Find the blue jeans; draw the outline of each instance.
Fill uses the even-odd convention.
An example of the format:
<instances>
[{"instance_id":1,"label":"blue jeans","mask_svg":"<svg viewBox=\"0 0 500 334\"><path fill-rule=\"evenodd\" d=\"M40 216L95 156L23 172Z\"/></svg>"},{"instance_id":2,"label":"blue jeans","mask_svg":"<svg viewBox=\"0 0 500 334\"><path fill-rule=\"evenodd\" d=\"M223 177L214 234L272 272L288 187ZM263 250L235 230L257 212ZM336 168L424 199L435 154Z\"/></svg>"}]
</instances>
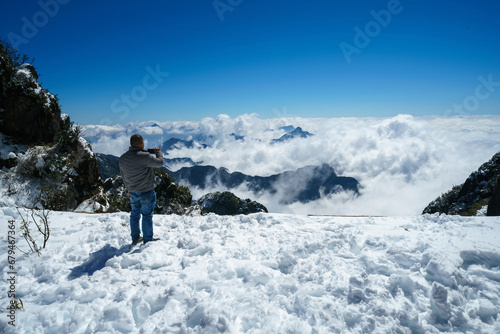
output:
<instances>
[{"instance_id":1,"label":"blue jeans","mask_svg":"<svg viewBox=\"0 0 500 334\"><path fill-rule=\"evenodd\" d=\"M130 223L132 242L139 240L141 231L139 227L139 223L142 213L142 224L143 242L145 243L153 240L153 223L152 219L156 200L156 194L154 190L144 192L131 192L130 199L131 204Z\"/></svg>"}]
</instances>

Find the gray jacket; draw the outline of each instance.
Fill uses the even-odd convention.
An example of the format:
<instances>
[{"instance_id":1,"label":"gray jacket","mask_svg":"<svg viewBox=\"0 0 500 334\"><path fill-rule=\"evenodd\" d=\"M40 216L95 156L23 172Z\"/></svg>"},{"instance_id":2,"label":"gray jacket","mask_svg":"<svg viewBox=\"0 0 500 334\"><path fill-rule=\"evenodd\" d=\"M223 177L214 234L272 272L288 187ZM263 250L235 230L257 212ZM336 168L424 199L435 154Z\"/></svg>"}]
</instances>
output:
<instances>
[{"instance_id":1,"label":"gray jacket","mask_svg":"<svg viewBox=\"0 0 500 334\"><path fill-rule=\"evenodd\" d=\"M146 151L138 147L130 147L128 151L123 154L119 159L119 164L120 170L125 186L129 191L136 192L146 192L154 189L155 185L153 167L162 167L164 162L163 159L163 155L161 151L156 152L156 157L155 157Z\"/></svg>"}]
</instances>

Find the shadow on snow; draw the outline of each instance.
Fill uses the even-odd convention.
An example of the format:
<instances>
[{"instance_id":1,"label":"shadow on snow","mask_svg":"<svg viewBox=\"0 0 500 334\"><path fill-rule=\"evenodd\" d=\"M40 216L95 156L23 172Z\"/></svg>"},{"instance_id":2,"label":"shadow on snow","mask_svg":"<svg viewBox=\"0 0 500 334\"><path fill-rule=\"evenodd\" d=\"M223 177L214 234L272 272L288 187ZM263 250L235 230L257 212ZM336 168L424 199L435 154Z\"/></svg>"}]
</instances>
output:
<instances>
[{"instance_id":1,"label":"shadow on snow","mask_svg":"<svg viewBox=\"0 0 500 334\"><path fill-rule=\"evenodd\" d=\"M125 253L131 252L131 245L125 245L118 249L108 244L106 244L103 248L95 252L90 254L87 260L82 264L75 267L71 269L71 273L68 275L68 279L72 280L80 277L84 275L92 276L95 272L102 269L105 265L108 260L116 256L120 256ZM137 248L134 253L140 251Z\"/></svg>"}]
</instances>

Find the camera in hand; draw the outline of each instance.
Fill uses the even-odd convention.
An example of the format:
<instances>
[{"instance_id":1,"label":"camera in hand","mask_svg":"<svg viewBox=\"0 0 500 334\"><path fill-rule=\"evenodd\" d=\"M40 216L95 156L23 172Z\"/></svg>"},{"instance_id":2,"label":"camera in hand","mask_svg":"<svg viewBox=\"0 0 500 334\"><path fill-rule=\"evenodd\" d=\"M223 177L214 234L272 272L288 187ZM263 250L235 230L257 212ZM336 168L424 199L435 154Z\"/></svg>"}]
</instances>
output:
<instances>
[{"instance_id":1,"label":"camera in hand","mask_svg":"<svg viewBox=\"0 0 500 334\"><path fill-rule=\"evenodd\" d=\"M154 148L152 149L147 149L148 152L152 154L155 154L155 149Z\"/></svg>"}]
</instances>

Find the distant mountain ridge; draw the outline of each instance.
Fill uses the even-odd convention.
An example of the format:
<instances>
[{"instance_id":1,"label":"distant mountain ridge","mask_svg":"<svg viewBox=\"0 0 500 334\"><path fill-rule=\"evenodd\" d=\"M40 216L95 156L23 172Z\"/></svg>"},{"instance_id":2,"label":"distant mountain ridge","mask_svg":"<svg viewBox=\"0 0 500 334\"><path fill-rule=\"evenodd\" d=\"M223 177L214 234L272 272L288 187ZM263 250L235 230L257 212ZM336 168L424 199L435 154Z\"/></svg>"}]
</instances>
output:
<instances>
[{"instance_id":1,"label":"distant mountain ridge","mask_svg":"<svg viewBox=\"0 0 500 334\"><path fill-rule=\"evenodd\" d=\"M204 148L208 147L208 145L190 140L189 141L176 138L171 138L169 139L163 143L162 148L162 152L169 154L167 152L173 149L185 147L186 148L192 148L196 146L199 146L200 148Z\"/></svg>"},{"instance_id":2,"label":"distant mountain ridge","mask_svg":"<svg viewBox=\"0 0 500 334\"><path fill-rule=\"evenodd\" d=\"M201 149L206 148L211 146L200 141L190 140L185 140L173 137L162 143L162 152L168 154L168 152L174 149L185 148L192 148L197 147ZM278 128L287 132L278 139L272 139L269 143L273 144L286 142L293 139L307 138L314 135L308 131L304 131L301 127L295 127L290 125ZM237 141L241 141L245 140L245 136L237 135L235 133L231 133L229 136L233 137Z\"/></svg>"},{"instance_id":3,"label":"distant mountain ridge","mask_svg":"<svg viewBox=\"0 0 500 334\"><path fill-rule=\"evenodd\" d=\"M280 191L285 197L281 198L281 202L287 204L298 202L305 203L319 199L322 194L327 195L344 191L350 191L358 195L360 186L356 178L337 176L331 166L327 164L323 164L319 166L307 166L293 171L289 171L269 176L252 176L237 172L230 173L226 168L217 168L213 166L199 166L187 167L171 173L172 177L180 184L185 184L202 189L206 189L213 185L219 185L231 189L244 185L254 193L267 192L274 194Z\"/></svg>"},{"instance_id":4,"label":"distant mountain ridge","mask_svg":"<svg viewBox=\"0 0 500 334\"><path fill-rule=\"evenodd\" d=\"M118 157L111 155L99 153L94 153L95 157L96 156L98 168L101 174L102 180L105 181L109 178L118 174L119 172L119 161Z\"/></svg>"}]
</instances>

